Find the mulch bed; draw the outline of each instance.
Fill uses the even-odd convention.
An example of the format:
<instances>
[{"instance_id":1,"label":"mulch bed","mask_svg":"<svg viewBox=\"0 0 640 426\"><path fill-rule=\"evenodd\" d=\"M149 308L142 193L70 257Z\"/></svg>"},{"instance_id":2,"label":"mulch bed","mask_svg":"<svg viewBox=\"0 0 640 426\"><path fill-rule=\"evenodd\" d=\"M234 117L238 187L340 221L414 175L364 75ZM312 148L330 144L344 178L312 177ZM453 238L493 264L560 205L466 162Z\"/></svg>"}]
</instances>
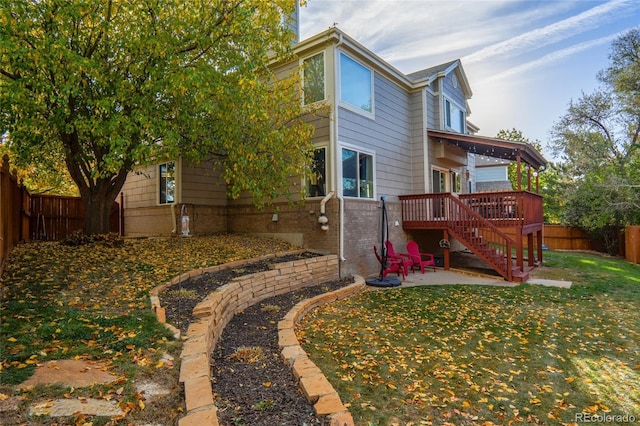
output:
<instances>
[{"instance_id":1,"label":"mulch bed","mask_svg":"<svg viewBox=\"0 0 640 426\"><path fill-rule=\"evenodd\" d=\"M351 284L354 279L348 278L316 285L264 300L236 315L225 328L211 356L212 382L215 403L218 407L218 418L221 425L289 425L293 426L312 425L329 425L326 419L316 417L312 406L299 391L295 378L279 356L277 324L295 304L302 300ZM311 253L304 253L299 255L279 257L205 275L181 283L178 289L170 287L160 295L161 302L166 308L168 322L185 331L193 318L190 313L197 303L218 287L225 284L235 277L267 270L275 262L282 262L318 255Z\"/></svg>"}]
</instances>

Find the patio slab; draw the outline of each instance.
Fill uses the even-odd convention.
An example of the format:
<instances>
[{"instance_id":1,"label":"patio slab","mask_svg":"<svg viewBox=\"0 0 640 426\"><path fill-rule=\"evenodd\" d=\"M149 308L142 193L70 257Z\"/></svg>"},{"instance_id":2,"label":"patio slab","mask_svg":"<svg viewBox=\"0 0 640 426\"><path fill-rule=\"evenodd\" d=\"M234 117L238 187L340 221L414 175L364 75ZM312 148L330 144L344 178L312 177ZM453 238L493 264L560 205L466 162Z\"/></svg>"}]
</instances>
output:
<instances>
[{"instance_id":1,"label":"patio slab","mask_svg":"<svg viewBox=\"0 0 640 426\"><path fill-rule=\"evenodd\" d=\"M423 274L419 272L415 273L410 273L402 282L401 287L409 287L427 285L482 285L491 286L514 287L519 283L505 281L502 277L476 273L455 269L446 270L442 269L438 269L435 273L431 270L427 271ZM571 288L572 282L568 281L530 278L525 284L540 285L550 287ZM390 277L396 278L396 274L389 274Z\"/></svg>"},{"instance_id":2,"label":"patio slab","mask_svg":"<svg viewBox=\"0 0 640 426\"><path fill-rule=\"evenodd\" d=\"M550 287L571 288L572 282L570 281L557 280L541 279L529 279L526 283L534 285L540 285Z\"/></svg>"},{"instance_id":3,"label":"patio slab","mask_svg":"<svg viewBox=\"0 0 640 426\"><path fill-rule=\"evenodd\" d=\"M427 271L423 274L419 272L409 274L402 282L401 287L409 287L427 285L454 285L458 284L467 285L483 285L492 286L515 287L518 283L508 282L500 277L480 274L471 273L464 271L451 269L449 270L438 269L435 273L431 270ZM388 276L396 277L394 273Z\"/></svg>"}]
</instances>

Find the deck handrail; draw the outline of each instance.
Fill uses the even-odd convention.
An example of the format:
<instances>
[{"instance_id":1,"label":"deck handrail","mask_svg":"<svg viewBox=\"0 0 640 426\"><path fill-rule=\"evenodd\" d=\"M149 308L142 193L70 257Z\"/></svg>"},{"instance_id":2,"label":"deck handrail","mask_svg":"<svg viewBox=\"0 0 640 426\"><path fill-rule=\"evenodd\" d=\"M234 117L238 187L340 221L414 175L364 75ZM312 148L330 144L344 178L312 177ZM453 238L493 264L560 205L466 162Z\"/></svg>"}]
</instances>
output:
<instances>
[{"instance_id":1,"label":"deck handrail","mask_svg":"<svg viewBox=\"0 0 640 426\"><path fill-rule=\"evenodd\" d=\"M465 194L460 194L459 198L472 209L480 213L481 216L500 227L521 227L534 224L541 224L543 221L543 196L529 191L498 191L496 192L484 192Z\"/></svg>"},{"instance_id":2,"label":"deck handrail","mask_svg":"<svg viewBox=\"0 0 640 426\"><path fill-rule=\"evenodd\" d=\"M403 228L408 229L441 229L445 228L509 281L513 280L513 274L511 256L515 242L504 232L456 196L449 193L432 193L430 194L404 195L399 197L402 204L402 212Z\"/></svg>"}]
</instances>

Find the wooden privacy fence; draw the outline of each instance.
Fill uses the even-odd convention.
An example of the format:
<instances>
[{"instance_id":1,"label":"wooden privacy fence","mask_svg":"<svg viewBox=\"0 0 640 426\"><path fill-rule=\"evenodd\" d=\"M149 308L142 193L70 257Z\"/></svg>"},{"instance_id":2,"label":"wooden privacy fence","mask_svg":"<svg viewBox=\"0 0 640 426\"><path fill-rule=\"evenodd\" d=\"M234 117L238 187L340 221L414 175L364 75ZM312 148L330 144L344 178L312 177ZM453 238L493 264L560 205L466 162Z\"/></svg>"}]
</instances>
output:
<instances>
[{"instance_id":1,"label":"wooden privacy fence","mask_svg":"<svg viewBox=\"0 0 640 426\"><path fill-rule=\"evenodd\" d=\"M0 167L0 273L2 272L4 263L9 251L20 241L28 239L29 234L28 227L29 227L28 218L23 212L29 210L29 193L19 182L16 173L12 174L10 170L8 155L4 155Z\"/></svg>"},{"instance_id":2,"label":"wooden privacy fence","mask_svg":"<svg viewBox=\"0 0 640 426\"><path fill-rule=\"evenodd\" d=\"M83 229L85 212L81 198L77 197L42 195L30 194L19 181L16 173L11 174L9 168L9 157L4 155L0 167L0 274L2 273L4 262L10 250L20 241L39 240L62 240L72 232ZM121 203L114 202L111 209L110 218L110 232L116 232L123 236L124 226L124 213L122 207L122 195Z\"/></svg>"},{"instance_id":3,"label":"wooden privacy fence","mask_svg":"<svg viewBox=\"0 0 640 426\"><path fill-rule=\"evenodd\" d=\"M84 225L85 209L81 198L77 197L42 195L30 195L29 225L30 233L30 239L35 240L61 240L65 238L74 231L82 230ZM114 202L111 209L110 216L110 232L120 233L120 225L121 215L119 203Z\"/></svg>"}]
</instances>

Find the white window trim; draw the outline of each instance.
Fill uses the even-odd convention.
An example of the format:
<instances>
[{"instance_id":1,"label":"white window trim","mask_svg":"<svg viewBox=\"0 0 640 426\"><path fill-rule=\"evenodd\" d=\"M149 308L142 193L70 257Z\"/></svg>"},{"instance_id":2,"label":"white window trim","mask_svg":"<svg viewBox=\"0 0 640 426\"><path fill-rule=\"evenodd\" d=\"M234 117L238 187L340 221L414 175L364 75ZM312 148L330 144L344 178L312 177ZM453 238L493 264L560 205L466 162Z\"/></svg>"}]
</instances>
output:
<instances>
[{"instance_id":1,"label":"white window trim","mask_svg":"<svg viewBox=\"0 0 640 426\"><path fill-rule=\"evenodd\" d=\"M338 105L341 107L371 119L375 119L375 95L374 86L375 74L373 69L361 63L361 62L345 52L338 49L336 50L337 84L336 83ZM342 83L341 78L341 62L340 55L343 54L358 64L370 71L371 78L370 79L371 107L371 112L365 110L346 101L342 101L341 87Z\"/></svg>"},{"instance_id":2,"label":"white window trim","mask_svg":"<svg viewBox=\"0 0 640 426\"><path fill-rule=\"evenodd\" d=\"M169 160L162 162L155 165L155 172L157 175L155 184L156 200L156 205L161 206L169 206L178 202L178 181L180 162L179 160ZM160 194L160 187L161 179L160 170L160 166L164 164L168 164L170 163L174 163L174 201L170 202L161 203Z\"/></svg>"},{"instance_id":3,"label":"white window trim","mask_svg":"<svg viewBox=\"0 0 640 426\"><path fill-rule=\"evenodd\" d=\"M323 49L322 51L311 54L301 59L299 64L300 66L300 76L302 83L302 88L300 96L302 106L308 106L313 105L321 102L325 102L327 99L327 64L326 53ZM322 100L307 104L305 103L304 92L304 61L315 56L321 54L322 54L323 65L324 71L324 79L323 83L324 97Z\"/></svg>"},{"instance_id":4,"label":"white window trim","mask_svg":"<svg viewBox=\"0 0 640 426\"><path fill-rule=\"evenodd\" d=\"M338 186L339 194L345 199L377 201L377 193L378 187L377 178L376 155L375 151L372 151L353 144L339 142L337 147L338 151L337 155L339 167L338 168L338 179L339 183ZM343 148L372 156L373 176L373 194L372 198L358 197L348 196L344 195L343 180L342 153Z\"/></svg>"},{"instance_id":5,"label":"white window trim","mask_svg":"<svg viewBox=\"0 0 640 426\"><path fill-rule=\"evenodd\" d=\"M444 178L445 185L445 189L444 193L448 193L452 192L451 189L451 176L450 169L432 165L431 168L431 178L433 175L433 171L437 171L445 175L445 180ZM430 190L432 194L433 192L433 182L432 181Z\"/></svg>"},{"instance_id":6,"label":"white window trim","mask_svg":"<svg viewBox=\"0 0 640 426\"><path fill-rule=\"evenodd\" d=\"M466 116L467 114L466 109L461 106L456 102L447 96L443 96L442 107L443 114L442 115L442 121L443 129L460 133L464 134L466 131ZM447 117L447 107L446 109L447 100L457 111L461 111L463 113L462 128L462 132L460 129L456 129L448 125L447 124L446 115Z\"/></svg>"}]
</instances>

